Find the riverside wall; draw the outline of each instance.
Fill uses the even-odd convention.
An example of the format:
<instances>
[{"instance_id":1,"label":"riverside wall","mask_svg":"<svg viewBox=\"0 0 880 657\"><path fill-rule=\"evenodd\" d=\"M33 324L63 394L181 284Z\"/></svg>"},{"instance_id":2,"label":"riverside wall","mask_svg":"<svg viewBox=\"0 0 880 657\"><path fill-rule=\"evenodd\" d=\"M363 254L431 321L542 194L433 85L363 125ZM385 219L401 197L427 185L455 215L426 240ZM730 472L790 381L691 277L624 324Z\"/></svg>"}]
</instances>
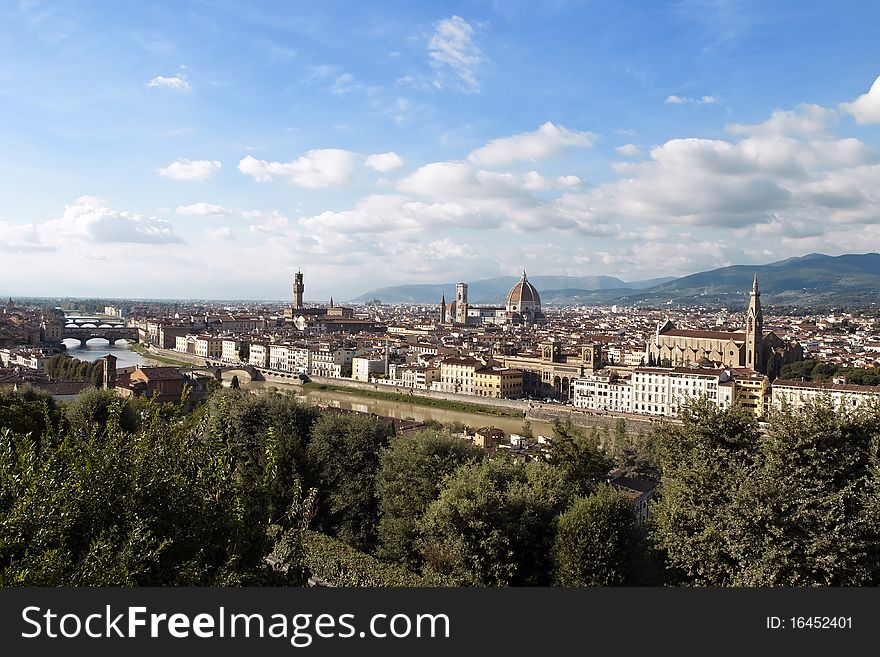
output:
<instances>
[{"instance_id":1,"label":"riverside wall","mask_svg":"<svg viewBox=\"0 0 880 657\"><path fill-rule=\"evenodd\" d=\"M568 420L579 427L612 429L620 418L625 422L627 433L648 433L662 422L681 423L677 419L648 417L639 415L587 411L557 404L547 404L525 400L501 399L421 389L416 389L380 383L367 383L350 379L309 376L311 382L356 390L377 391L405 396L409 395L432 399L501 408L521 412L524 419L548 422L558 419L563 421ZM267 383L278 383L288 385L302 385L298 375L257 369ZM205 358L150 346L148 352L188 362L198 366L205 366Z\"/></svg>"}]
</instances>

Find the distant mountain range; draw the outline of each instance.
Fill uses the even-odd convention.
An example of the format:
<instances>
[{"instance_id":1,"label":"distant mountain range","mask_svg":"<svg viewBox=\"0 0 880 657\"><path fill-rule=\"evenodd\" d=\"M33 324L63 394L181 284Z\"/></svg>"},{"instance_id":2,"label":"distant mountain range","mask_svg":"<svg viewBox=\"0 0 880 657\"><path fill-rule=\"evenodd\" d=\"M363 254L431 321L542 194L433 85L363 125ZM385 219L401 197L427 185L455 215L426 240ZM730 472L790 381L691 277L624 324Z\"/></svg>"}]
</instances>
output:
<instances>
[{"instance_id":1,"label":"distant mountain range","mask_svg":"<svg viewBox=\"0 0 880 657\"><path fill-rule=\"evenodd\" d=\"M779 305L810 305L829 306L846 304L863 305L880 301L880 254L873 253L832 256L816 253L762 265L734 265L677 278L665 278L628 282L613 277L601 276L574 277L564 276L537 276L528 278L538 290L544 305L636 304L645 305L701 305L718 304L736 307L746 305L753 278L757 272L763 303ZM403 285L383 288L366 293L352 300L362 302L377 298L386 303L437 303L443 293L450 302L454 297L455 283L431 285ZM503 304L507 294L518 278L510 276L475 281L469 284L469 302Z\"/></svg>"},{"instance_id":2,"label":"distant mountain range","mask_svg":"<svg viewBox=\"0 0 880 657\"><path fill-rule=\"evenodd\" d=\"M640 290L653 287L658 284L674 280L674 276L641 281L625 282L618 278L606 276L536 276L527 278L544 297L542 290L551 290L559 288L574 290ZM382 288L368 292L351 300L355 302L366 302L372 299L378 299L386 303L437 303L444 294L448 302L454 300L456 283L443 283L441 284L401 285ZM468 293L469 302L477 304L504 303L508 293L520 277L504 276L469 282Z\"/></svg>"}]
</instances>

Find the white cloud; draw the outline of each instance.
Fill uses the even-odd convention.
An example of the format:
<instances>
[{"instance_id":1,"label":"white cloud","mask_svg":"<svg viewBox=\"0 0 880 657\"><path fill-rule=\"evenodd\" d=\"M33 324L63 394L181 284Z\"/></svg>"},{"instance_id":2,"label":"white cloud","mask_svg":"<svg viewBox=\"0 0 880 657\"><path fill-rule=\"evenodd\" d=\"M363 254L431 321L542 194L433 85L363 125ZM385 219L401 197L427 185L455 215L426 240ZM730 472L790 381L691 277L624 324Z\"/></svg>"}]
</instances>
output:
<instances>
[{"instance_id":1,"label":"white cloud","mask_svg":"<svg viewBox=\"0 0 880 657\"><path fill-rule=\"evenodd\" d=\"M183 76L179 74L171 77L163 76L157 76L148 82L146 86L152 88L162 88L185 92L189 92L192 87L188 80Z\"/></svg>"},{"instance_id":2,"label":"white cloud","mask_svg":"<svg viewBox=\"0 0 880 657\"><path fill-rule=\"evenodd\" d=\"M265 219L264 223L260 224L254 224L249 226L249 232L256 234L279 235L286 233L289 229L291 225L289 218L281 213L276 211L268 214L260 211L245 211L242 216L249 219Z\"/></svg>"},{"instance_id":3,"label":"white cloud","mask_svg":"<svg viewBox=\"0 0 880 657\"><path fill-rule=\"evenodd\" d=\"M353 75L349 73L343 73L336 78L330 88L331 93L341 96L348 94L350 92L360 89L361 87L360 83L356 82Z\"/></svg>"},{"instance_id":4,"label":"white cloud","mask_svg":"<svg viewBox=\"0 0 880 657\"><path fill-rule=\"evenodd\" d=\"M213 217L229 215L232 212L220 205L203 202L199 202L184 206L179 206L175 209L178 214L190 216Z\"/></svg>"},{"instance_id":5,"label":"white cloud","mask_svg":"<svg viewBox=\"0 0 880 657\"><path fill-rule=\"evenodd\" d=\"M275 178L285 179L291 184L306 188L314 188L345 185L351 182L354 174L355 156L350 151L339 149L318 149L309 151L296 160L289 162L270 162L247 156L239 162L238 168L241 172L251 176L258 182L268 182Z\"/></svg>"},{"instance_id":6,"label":"white cloud","mask_svg":"<svg viewBox=\"0 0 880 657\"><path fill-rule=\"evenodd\" d=\"M480 166L501 166L524 160L530 161L563 155L568 147L591 147L596 136L592 132L574 131L550 122L546 122L533 132L522 133L493 140L469 153L468 160Z\"/></svg>"},{"instance_id":7,"label":"white cloud","mask_svg":"<svg viewBox=\"0 0 880 657\"><path fill-rule=\"evenodd\" d=\"M699 105L714 104L719 101L716 97L709 95L704 95L698 98L684 97L672 94L667 96L664 101L665 104L674 104L678 105L685 104L695 104Z\"/></svg>"},{"instance_id":8,"label":"white cloud","mask_svg":"<svg viewBox=\"0 0 880 657\"><path fill-rule=\"evenodd\" d=\"M583 183L582 179L577 176L573 175L564 175L566 176L561 176L556 179L556 183L558 187L563 188L573 188L581 186Z\"/></svg>"},{"instance_id":9,"label":"white cloud","mask_svg":"<svg viewBox=\"0 0 880 657\"><path fill-rule=\"evenodd\" d=\"M814 104L802 104L795 110L774 110L770 118L762 123L750 125L746 124L731 124L724 127L728 133L738 135L778 135L811 136L821 136L825 134L830 124L837 120L837 113L833 110Z\"/></svg>"},{"instance_id":10,"label":"white cloud","mask_svg":"<svg viewBox=\"0 0 880 657\"><path fill-rule=\"evenodd\" d=\"M43 241L40 232L39 227L33 224L12 224L5 222L0 222L0 251L19 253L26 253L56 251L56 247Z\"/></svg>"},{"instance_id":11,"label":"white cloud","mask_svg":"<svg viewBox=\"0 0 880 657\"><path fill-rule=\"evenodd\" d=\"M844 103L840 106L843 110L853 115L857 123L862 124L873 124L880 123L880 77L877 77L867 93L860 96L851 103Z\"/></svg>"},{"instance_id":12,"label":"white cloud","mask_svg":"<svg viewBox=\"0 0 880 657\"><path fill-rule=\"evenodd\" d=\"M364 162L365 165L379 172L386 173L401 168L404 164L402 158L397 154L393 152L372 154L367 157Z\"/></svg>"},{"instance_id":13,"label":"white cloud","mask_svg":"<svg viewBox=\"0 0 880 657\"><path fill-rule=\"evenodd\" d=\"M475 77L475 69L483 60L483 55L472 39L474 30L463 18L456 15L435 23L435 30L428 43L429 61L436 72L435 85L439 87L447 86L451 77L453 86L469 92L478 92L481 88Z\"/></svg>"},{"instance_id":14,"label":"white cloud","mask_svg":"<svg viewBox=\"0 0 880 657\"><path fill-rule=\"evenodd\" d=\"M636 157L641 156L641 150L634 144L630 143L615 148L614 150L619 154L626 157Z\"/></svg>"},{"instance_id":15,"label":"white cloud","mask_svg":"<svg viewBox=\"0 0 880 657\"><path fill-rule=\"evenodd\" d=\"M62 217L45 223L41 226L47 239L59 239L71 238L96 243L128 243L161 244L179 243L183 241L174 231L173 226L169 221L126 211L122 211L107 207L104 200L90 196L82 196L72 204L66 206Z\"/></svg>"},{"instance_id":16,"label":"white cloud","mask_svg":"<svg viewBox=\"0 0 880 657\"><path fill-rule=\"evenodd\" d=\"M204 231L208 239L220 241L227 240L234 240L234 236L230 227L218 227L216 228L206 228Z\"/></svg>"},{"instance_id":17,"label":"white cloud","mask_svg":"<svg viewBox=\"0 0 880 657\"><path fill-rule=\"evenodd\" d=\"M158 169L158 173L164 177L176 180L197 181L207 180L217 171L223 166L220 161L195 160L195 161L183 158L176 161L163 168Z\"/></svg>"}]
</instances>

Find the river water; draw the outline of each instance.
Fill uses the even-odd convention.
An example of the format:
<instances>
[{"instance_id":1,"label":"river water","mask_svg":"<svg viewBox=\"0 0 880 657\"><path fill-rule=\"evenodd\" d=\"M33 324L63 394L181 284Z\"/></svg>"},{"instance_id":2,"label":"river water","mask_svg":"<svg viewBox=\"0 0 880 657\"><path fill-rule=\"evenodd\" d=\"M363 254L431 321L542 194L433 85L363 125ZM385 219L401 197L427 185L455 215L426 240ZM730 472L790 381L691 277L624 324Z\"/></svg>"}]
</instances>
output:
<instances>
[{"instance_id":1,"label":"river water","mask_svg":"<svg viewBox=\"0 0 880 657\"><path fill-rule=\"evenodd\" d=\"M336 391L308 390L304 392L300 386L258 381L241 384L243 388L256 389L270 389L274 387L282 391L291 391L308 403L316 405L321 404L366 413L372 413L383 416L420 421L432 420L447 424L458 422L473 429L491 426L499 429L508 434L522 434L524 419L467 412L361 397L357 395ZM531 420L531 429L534 435L553 436L553 431L551 423Z\"/></svg>"},{"instance_id":2,"label":"river water","mask_svg":"<svg viewBox=\"0 0 880 657\"><path fill-rule=\"evenodd\" d=\"M336 391L304 390L298 385L258 381L242 382L242 387L255 390L276 388L282 391L292 392L308 403L333 406L339 408L401 419L410 419L418 421L436 421L445 424L460 423L473 429L490 426L500 429L507 434L523 432L523 419L510 417L466 412L373 399ZM117 357L117 368L139 365L162 365L132 350L124 339L112 345L106 340L97 338L87 342L82 348L78 340L64 340L68 354L76 359L93 362L110 353ZM541 435L552 436L554 431L549 423L538 421L531 421L531 429L535 436Z\"/></svg>"},{"instance_id":3,"label":"river water","mask_svg":"<svg viewBox=\"0 0 880 657\"><path fill-rule=\"evenodd\" d=\"M87 342L83 349L80 345L80 341L71 339L63 340L67 348L66 353L77 359L90 362L96 361L108 354L112 354L117 357L117 368L130 367L136 365L161 365L162 363L144 357L131 349L127 342L121 341L111 345L107 340L96 338Z\"/></svg>"}]
</instances>

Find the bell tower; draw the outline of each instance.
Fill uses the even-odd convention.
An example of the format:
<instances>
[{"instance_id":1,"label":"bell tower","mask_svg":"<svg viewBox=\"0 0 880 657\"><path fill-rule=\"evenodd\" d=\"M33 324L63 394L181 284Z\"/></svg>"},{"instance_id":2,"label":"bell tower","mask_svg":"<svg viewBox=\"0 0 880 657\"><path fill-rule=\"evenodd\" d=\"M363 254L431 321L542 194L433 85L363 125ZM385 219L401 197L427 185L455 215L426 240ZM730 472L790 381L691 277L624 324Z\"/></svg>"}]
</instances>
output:
<instances>
[{"instance_id":1,"label":"bell tower","mask_svg":"<svg viewBox=\"0 0 880 657\"><path fill-rule=\"evenodd\" d=\"M763 322L763 317L760 299L760 293L757 280L757 274L755 274L749 305L746 315L745 338L746 360L746 367L757 372L763 372L764 368Z\"/></svg>"},{"instance_id":2,"label":"bell tower","mask_svg":"<svg viewBox=\"0 0 880 657\"><path fill-rule=\"evenodd\" d=\"M456 285L455 323L463 325L467 323L468 297L468 284L461 282Z\"/></svg>"},{"instance_id":3,"label":"bell tower","mask_svg":"<svg viewBox=\"0 0 880 657\"><path fill-rule=\"evenodd\" d=\"M293 309L301 309L303 306L303 293L304 289L303 280L303 275L301 271L299 271L295 274L293 288Z\"/></svg>"}]
</instances>

